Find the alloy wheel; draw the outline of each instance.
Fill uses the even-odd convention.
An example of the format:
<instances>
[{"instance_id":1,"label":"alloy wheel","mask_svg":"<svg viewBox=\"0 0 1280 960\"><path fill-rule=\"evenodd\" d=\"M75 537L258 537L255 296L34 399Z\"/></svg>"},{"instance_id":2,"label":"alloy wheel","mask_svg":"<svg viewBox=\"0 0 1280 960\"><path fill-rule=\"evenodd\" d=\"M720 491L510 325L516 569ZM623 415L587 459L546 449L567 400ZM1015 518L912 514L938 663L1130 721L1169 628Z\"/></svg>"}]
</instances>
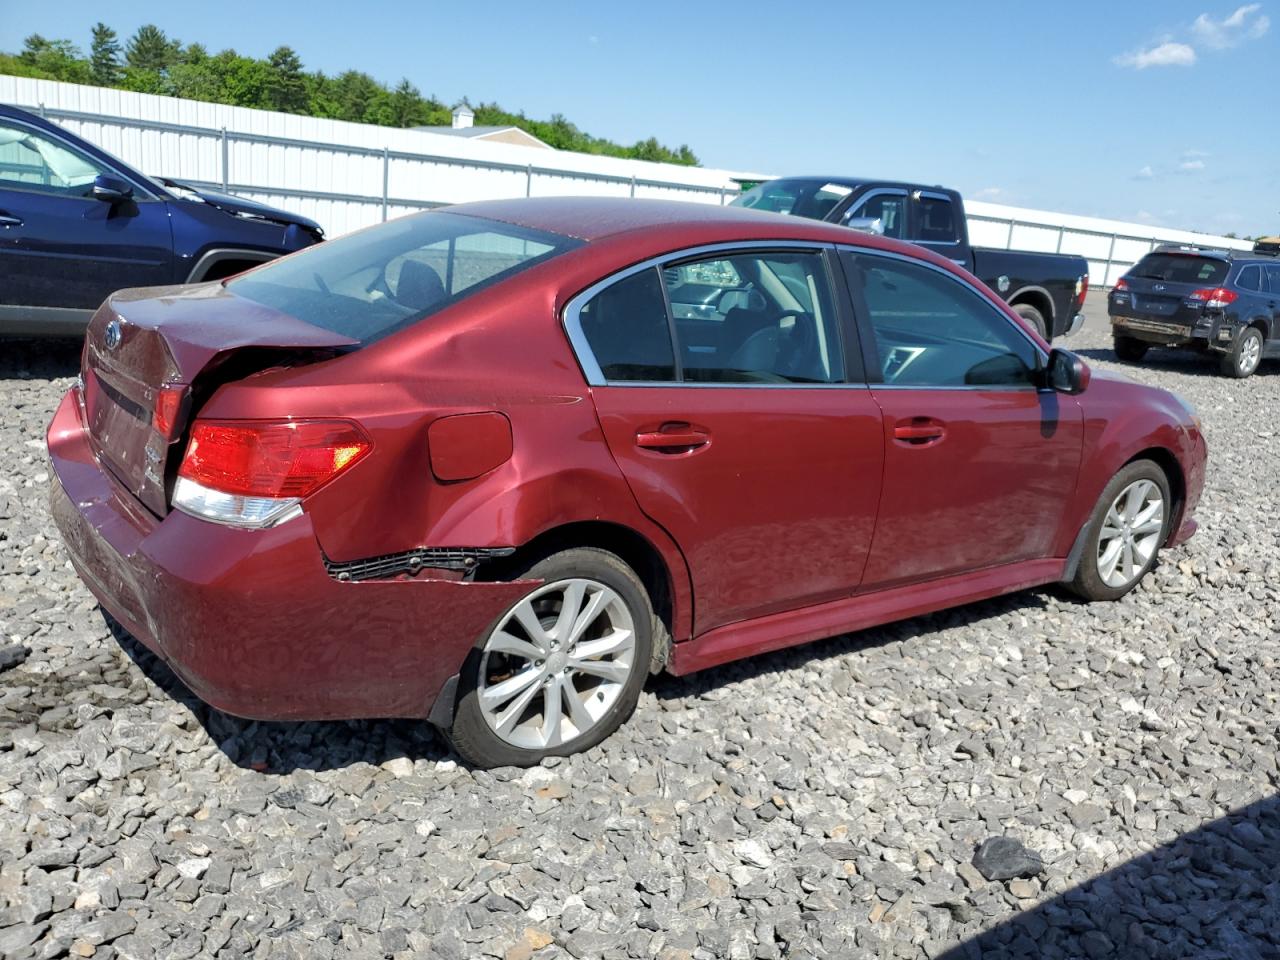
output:
<instances>
[{"instance_id":1,"label":"alloy wheel","mask_svg":"<svg viewBox=\"0 0 1280 960\"><path fill-rule=\"evenodd\" d=\"M1134 582L1144 571L1158 547L1165 521L1165 501L1161 488L1151 480L1143 478L1135 481L1124 488L1109 507L1099 533L1097 561L1098 572L1105 585L1114 588L1123 588Z\"/></svg>"},{"instance_id":2,"label":"alloy wheel","mask_svg":"<svg viewBox=\"0 0 1280 960\"><path fill-rule=\"evenodd\" d=\"M1247 375L1253 372L1260 362L1261 356L1261 340L1256 336L1246 334L1240 348L1240 355L1238 363L1238 368L1241 373Z\"/></svg>"},{"instance_id":3,"label":"alloy wheel","mask_svg":"<svg viewBox=\"0 0 1280 960\"><path fill-rule=\"evenodd\" d=\"M634 668L636 639L632 614L618 593L603 583L589 579L575 578L544 585L519 602L491 633L483 648L477 693L480 711L491 730L505 742L523 749L548 749L582 736L606 715L622 692Z\"/></svg>"}]
</instances>

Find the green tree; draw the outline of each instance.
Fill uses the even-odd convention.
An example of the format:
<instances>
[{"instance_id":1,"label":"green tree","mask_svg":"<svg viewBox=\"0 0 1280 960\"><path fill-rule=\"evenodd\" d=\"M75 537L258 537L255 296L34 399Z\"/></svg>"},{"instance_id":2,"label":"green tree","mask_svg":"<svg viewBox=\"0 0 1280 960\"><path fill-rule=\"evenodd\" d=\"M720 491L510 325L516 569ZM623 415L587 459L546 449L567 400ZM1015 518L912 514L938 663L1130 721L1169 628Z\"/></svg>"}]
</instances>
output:
<instances>
[{"instance_id":1,"label":"green tree","mask_svg":"<svg viewBox=\"0 0 1280 960\"><path fill-rule=\"evenodd\" d=\"M121 48L115 31L102 22L98 22L92 29L92 36L90 60L93 83L99 86L110 87L116 85L122 77L121 62Z\"/></svg>"},{"instance_id":2,"label":"green tree","mask_svg":"<svg viewBox=\"0 0 1280 960\"><path fill-rule=\"evenodd\" d=\"M129 41L126 50L126 62L132 69L162 73L178 61L182 45L177 41L170 40L160 28L152 24L147 24L140 27Z\"/></svg>"},{"instance_id":3,"label":"green tree","mask_svg":"<svg viewBox=\"0 0 1280 960\"><path fill-rule=\"evenodd\" d=\"M80 50L67 39L49 40L38 34L32 34L25 39L23 50L18 58L29 70L31 75L74 83L89 83L91 78L91 69Z\"/></svg>"},{"instance_id":4,"label":"green tree","mask_svg":"<svg viewBox=\"0 0 1280 960\"><path fill-rule=\"evenodd\" d=\"M308 90L300 58L294 50L287 46L279 46L267 60L268 74L266 92L266 100L269 109L292 113L304 113L308 104Z\"/></svg>"}]
</instances>

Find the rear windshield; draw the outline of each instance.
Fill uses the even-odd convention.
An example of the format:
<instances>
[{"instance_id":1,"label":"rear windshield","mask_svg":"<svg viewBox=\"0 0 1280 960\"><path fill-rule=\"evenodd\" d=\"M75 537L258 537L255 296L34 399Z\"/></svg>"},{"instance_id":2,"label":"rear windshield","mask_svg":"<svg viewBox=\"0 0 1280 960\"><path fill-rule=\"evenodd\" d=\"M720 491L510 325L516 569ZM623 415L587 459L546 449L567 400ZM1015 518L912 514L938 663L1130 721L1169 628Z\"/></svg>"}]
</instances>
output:
<instances>
[{"instance_id":1,"label":"rear windshield","mask_svg":"<svg viewBox=\"0 0 1280 960\"><path fill-rule=\"evenodd\" d=\"M228 282L227 287L238 295L317 326L366 343L385 337L451 305L480 290L581 244L580 240L480 218L443 212L429 212L404 218L323 243Z\"/></svg>"},{"instance_id":2,"label":"rear windshield","mask_svg":"<svg viewBox=\"0 0 1280 960\"><path fill-rule=\"evenodd\" d=\"M817 179L782 179L762 183L732 200L731 205L822 220L832 211L837 204L852 192L852 186L827 182Z\"/></svg>"},{"instance_id":3,"label":"rear windshield","mask_svg":"<svg viewBox=\"0 0 1280 960\"><path fill-rule=\"evenodd\" d=\"M1162 253L1153 253L1143 258L1129 273L1134 277L1180 283L1218 285L1225 279L1229 268L1228 262L1220 259L1190 255Z\"/></svg>"}]
</instances>

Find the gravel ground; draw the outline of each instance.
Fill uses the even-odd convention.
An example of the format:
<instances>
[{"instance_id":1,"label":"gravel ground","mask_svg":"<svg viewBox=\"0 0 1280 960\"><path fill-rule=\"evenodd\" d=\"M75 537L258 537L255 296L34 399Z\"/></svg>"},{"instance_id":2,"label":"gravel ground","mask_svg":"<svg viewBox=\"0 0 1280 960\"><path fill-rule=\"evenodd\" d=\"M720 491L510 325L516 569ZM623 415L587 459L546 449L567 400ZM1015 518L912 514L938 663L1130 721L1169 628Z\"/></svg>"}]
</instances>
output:
<instances>
[{"instance_id":1,"label":"gravel ground","mask_svg":"<svg viewBox=\"0 0 1280 960\"><path fill-rule=\"evenodd\" d=\"M1208 363L1160 352L1129 374L1179 391L1201 410L1212 454L1198 537L1169 553L1145 586L1116 604L1081 605L1055 590L1032 591L679 679L651 680L634 719L599 749L528 771L470 772L426 726L402 722L271 724L240 721L205 708L130 637L115 637L67 563L45 505L44 427L77 366L74 345L0 345L0 444L11 464L0 476L0 643L30 648L26 661L0 673L0 957L256 957L742 958L1002 956L1272 958L1280 953L1280 815L1276 774L1280 645L1280 464L1274 412L1280 409L1280 362L1244 383L1220 379ZM1016 838L1044 858L1038 876L988 882L971 864L977 843L1000 834ZM1097 317L1071 344L1102 368L1115 366Z\"/></svg>"}]
</instances>

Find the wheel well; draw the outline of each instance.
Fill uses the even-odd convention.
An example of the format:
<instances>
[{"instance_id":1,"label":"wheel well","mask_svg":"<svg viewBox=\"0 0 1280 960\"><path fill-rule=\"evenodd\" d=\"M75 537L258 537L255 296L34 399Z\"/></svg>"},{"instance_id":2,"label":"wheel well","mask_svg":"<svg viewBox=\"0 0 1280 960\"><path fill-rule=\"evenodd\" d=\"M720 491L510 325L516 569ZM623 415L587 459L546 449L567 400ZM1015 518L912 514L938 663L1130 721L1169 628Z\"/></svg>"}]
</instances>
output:
<instances>
[{"instance_id":1,"label":"wheel well","mask_svg":"<svg viewBox=\"0 0 1280 960\"><path fill-rule=\"evenodd\" d=\"M1144 450L1132 457L1125 465L1144 459L1154 462L1162 469L1168 481L1173 502L1170 512L1171 523L1180 517L1185 497L1185 479L1177 459L1168 449L1156 447ZM1176 532L1176 528L1171 527L1170 535Z\"/></svg>"},{"instance_id":2,"label":"wheel well","mask_svg":"<svg viewBox=\"0 0 1280 960\"><path fill-rule=\"evenodd\" d=\"M614 553L636 573L648 593L656 615L665 627L668 638L672 636L673 619L671 574L661 555L648 539L625 526L602 521L584 521L569 524L546 531L520 547L493 572L501 576L502 571L526 567L552 554L575 547L594 547ZM655 649L655 662L658 656L665 664L669 649ZM662 646L670 645L668 639Z\"/></svg>"},{"instance_id":3,"label":"wheel well","mask_svg":"<svg viewBox=\"0 0 1280 960\"><path fill-rule=\"evenodd\" d=\"M261 265L262 260L240 259L225 259L213 263L203 275L200 282L225 279L250 268Z\"/></svg>"},{"instance_id":4,"label":"wheel well","mask_svg":"<svg viewBox=\"0 0 1280 960\"><path fill-rule=\"evenodd\" d=\"M1052 300L1044 294L1033 290L1019 292L1009 302L1010 306L1015 306L1023 304L1033 307L1038 311L1051 329L1054 318L1054 312Z\"/></svg>"}]
</instances>

